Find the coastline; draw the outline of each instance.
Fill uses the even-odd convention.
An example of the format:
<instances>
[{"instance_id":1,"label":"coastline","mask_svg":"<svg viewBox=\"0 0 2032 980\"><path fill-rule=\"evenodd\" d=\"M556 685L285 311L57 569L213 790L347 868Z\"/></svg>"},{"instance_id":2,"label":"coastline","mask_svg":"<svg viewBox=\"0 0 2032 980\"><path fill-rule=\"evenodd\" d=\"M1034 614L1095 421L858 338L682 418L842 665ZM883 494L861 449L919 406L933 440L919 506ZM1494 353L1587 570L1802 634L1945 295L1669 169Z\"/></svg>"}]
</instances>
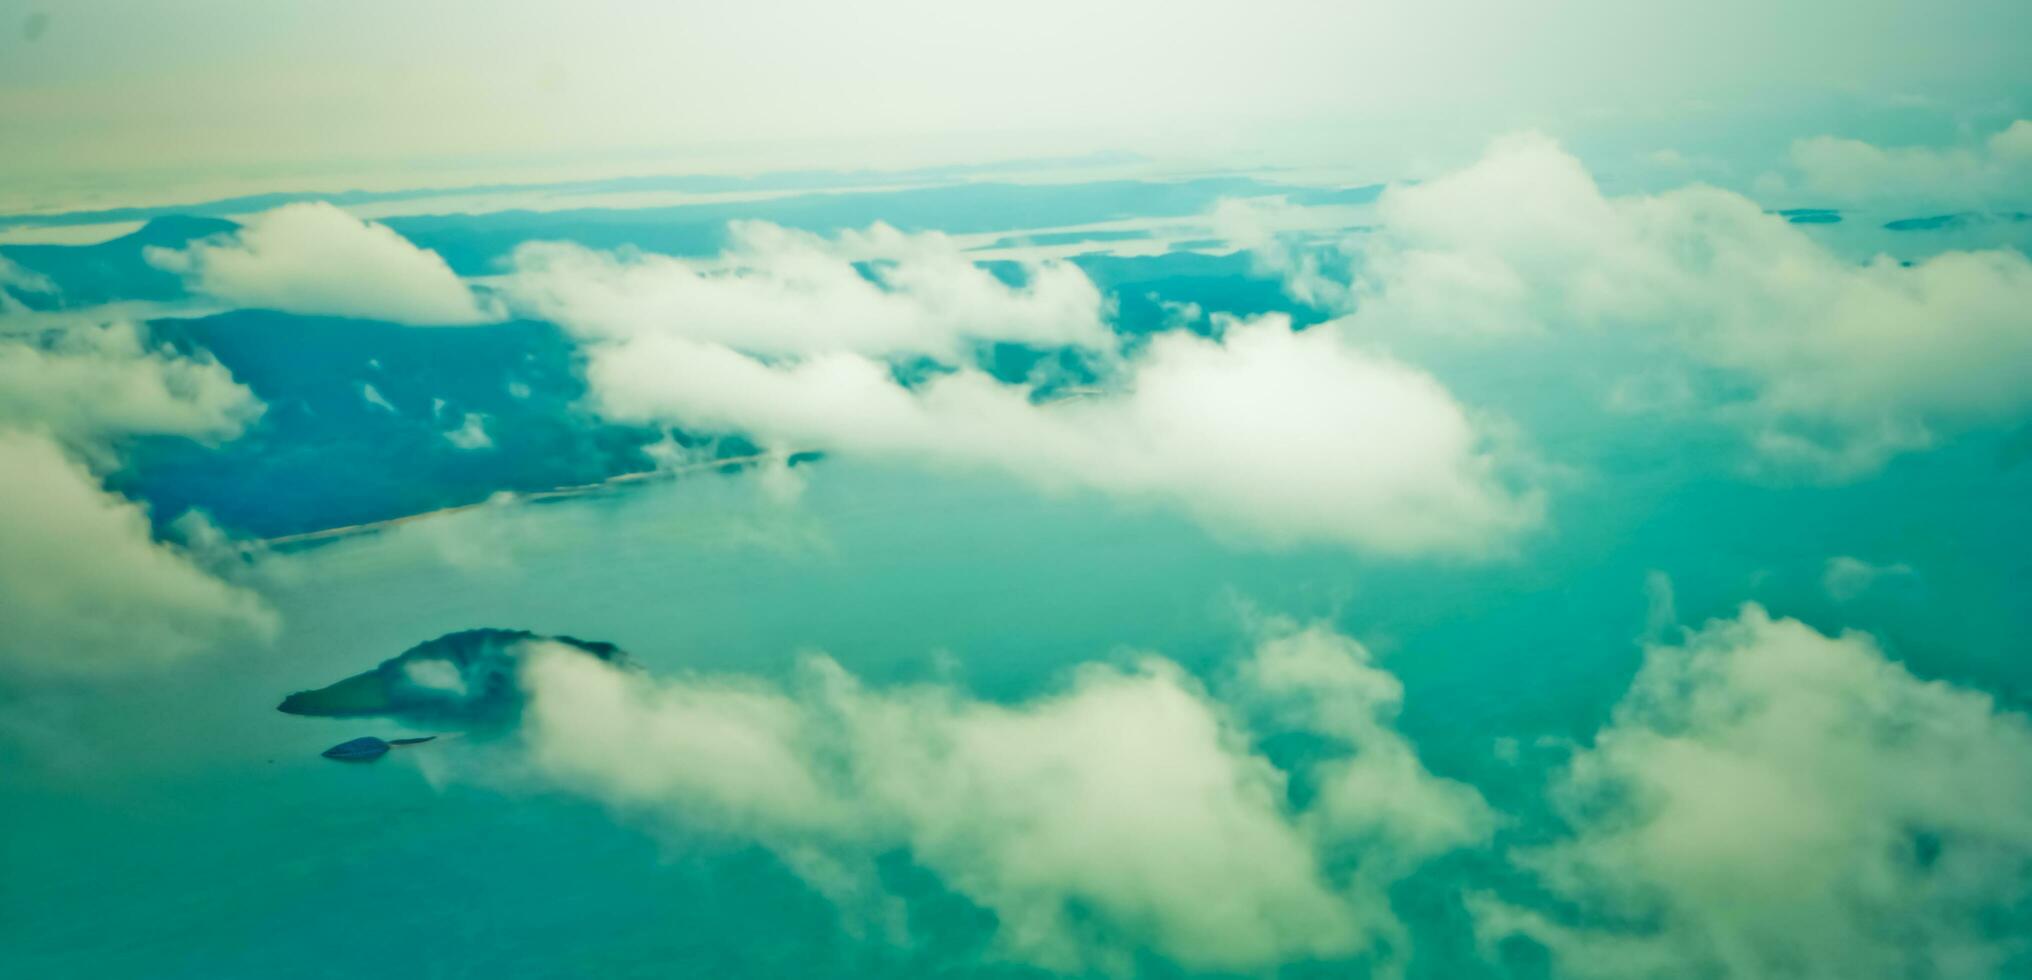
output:
<instances>
[{"instance_id":1,"label":"coastline","mask_svg":"<svg viewBox=\"0 0 2032 980\"><path fill-rule=\"evenodd\" d=\"M774 452L722 458L615 475L600 481L525 492L501 491L479 501L373 521L276 536L257 540L260 545L271 548L288 548L310 546L357 536L376 533L409 523L478 509L505 500L516 502L538 502L586 496L626 485L661 479L672 479L708 471L730 472L755 467L773 460L794 460L802 458L804 454Z\"/></svg>"}]
</instances>

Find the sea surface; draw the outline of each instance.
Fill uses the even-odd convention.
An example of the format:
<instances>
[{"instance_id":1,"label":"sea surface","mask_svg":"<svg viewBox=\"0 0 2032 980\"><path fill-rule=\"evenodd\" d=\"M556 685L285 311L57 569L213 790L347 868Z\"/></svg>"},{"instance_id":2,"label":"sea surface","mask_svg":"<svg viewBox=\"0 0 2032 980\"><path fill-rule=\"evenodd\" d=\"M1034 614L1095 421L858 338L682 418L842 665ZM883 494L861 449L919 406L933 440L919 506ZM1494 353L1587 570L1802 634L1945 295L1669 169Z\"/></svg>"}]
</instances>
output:
<instances>
[{"instance_id":1,"label":"sea surface","mask_svg":"<svg viewBox=\"0 0 2032 980\"><path fill-rule=\"evenodd\" d=\"M1248 610L1329 621L1372 646L1407 688L1402 726L1434 771L1473 783L1528 834L1544 774L1498 744L1586 738L1621 694L1662 614L1692 624L1754 599L1826 627L1873 628L1916 673L1981 682L2010 705L2026 704L2032 673L2007 653L2028 627L2025 468L1999 468L1994 441L1972 440L1863 484L1835 489L1761 486L1728 477L1646 482L1637 463L1596 458L1555 502L1548 532L1484 562L1371 561L1336 550L1268 551L1225 540L1164 511L1080 494L1049 494L997 477L829 460L800 469L801 491L759 486L757 474L702 475L545 504L502 503L305 549L262 554L249 569L287 624L272 647L224 650L169 671L18 695L1 738L0 975L19 977L413 976L424 977L976 975L991 923L925 880L918 943L902 946L857 934L833 907L756 846L619 813L506 773L485 779L486 747L454 739L397 751L371 766L328 762L318 752L353 736L416 734L388 722L295 718L273 710L283 694L328 683L448 630L497 625L618 642L657 675L689 671L782 676L804 652L822 650L874 685L940 679L997 701L1057 690L1072 665L1154 651L1214 678L1246 648ZM1415 936L1414 976L1472 975L1483 970L1451 889L1498 871L1473 857L1437 862L1400 888L1399 905ZM1819 555L1889 555L1924 570L1922 584L1861 606L1837 606L1820 587Z\"/></svg>"}]
</instances>

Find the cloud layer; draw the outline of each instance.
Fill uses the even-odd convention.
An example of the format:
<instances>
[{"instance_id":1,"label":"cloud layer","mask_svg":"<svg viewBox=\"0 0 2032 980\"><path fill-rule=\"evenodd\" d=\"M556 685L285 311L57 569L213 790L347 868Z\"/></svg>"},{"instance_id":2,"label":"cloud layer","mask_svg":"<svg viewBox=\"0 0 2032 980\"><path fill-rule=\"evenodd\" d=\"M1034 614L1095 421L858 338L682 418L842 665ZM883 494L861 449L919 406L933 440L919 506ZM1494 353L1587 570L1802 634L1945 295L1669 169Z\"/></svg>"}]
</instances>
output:
<instances>
[{"instance_id":1,"label":"cloud layer","mask_svg":"<svg viewBox=\"0 0 2032 980\"><path fill-rule=\"evenodd\" d=\"M418 325L450 325L482 322L491 318L440 255L417 247L384 225L366 222L326 203L297 203L242 218L238 231L195 242L183 249L149 248L144 254L151 264L183 275L192 290L228 304L305 314L352 317Z\"/></svg>"},{"instance_id":2,"label":"cloud layer","mask_svg":"<svg viewBox=\"0 0 2032 980\"><path fill-rule=\"evenodd\" d=\"M1476 792L1428 773L1391 724L1402 692L1358 644L1325 628L1273 624L1223 702L1168 661L1148 656L1131 666L1087 665L1059 693L1012 705L975 700L946 685L871 689L822 656L808 660L791 685L703 675L659 682L567 653L532 656L526 669L528 745L540 773L620 806L760 842L821 890L850 905L867 905L881 893L873 858L900 848L959 894L996 914L998 948L1008 958L1063 970L1125 968L1139 947L1198 969L1252 969L1295 958L1357 954L1400 932L1386 889L1428 857L1485 839L1491 818ZM1295 812L1286 799L1286 775L1253 751L1249 713L1342 740L1344 749L1308 775L1321 785L1315 805Z\"/></svg>"}]
</instances>

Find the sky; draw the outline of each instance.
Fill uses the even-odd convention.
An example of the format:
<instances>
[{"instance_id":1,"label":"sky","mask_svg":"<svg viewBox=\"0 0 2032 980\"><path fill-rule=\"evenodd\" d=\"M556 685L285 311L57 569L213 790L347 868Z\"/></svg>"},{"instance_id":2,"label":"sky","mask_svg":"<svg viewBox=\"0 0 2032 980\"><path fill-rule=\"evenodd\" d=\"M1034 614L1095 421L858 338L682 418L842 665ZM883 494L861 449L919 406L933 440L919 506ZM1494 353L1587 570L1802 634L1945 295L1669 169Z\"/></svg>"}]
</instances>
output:
<instances>
[{"instance_id":1,"label":"sky","mask_svg":"<svg viewBox=\"0 0 2032 980\"><path fill-rule=\"evenodd\" d=\"M1834 109L1855 117L1916 104L1947 105L1946 124L1987 125L2025 106L2019 45L2032 15L2008 0L1917 7L1899 3L1542 4L1277 2L1261 5L1045 2L982 7L932 3L583 4L439 3L85 2L41 5L10 0L1 9L0 105L10 197L18 209L195 192L232 181L342 187L457 183L473 177L690 170L893 167L1114 151L1225 165L1403 166L1414 162L1458 162L1492 132L1532 127L1569 135L1710 117L1755 127Z\"/></svg>"},{"instance_id":2,"label":"sky","mask_svg":"<svg viewBox=\"0 0 2032 980\"><path fill-rule=\"evenodd\" d=\"M1059 4L0 4L0 699L0 975L42 977L640 976L1851 979L2032 977L2032 84L2024 4Z\"/></svg>"}]
</instances>

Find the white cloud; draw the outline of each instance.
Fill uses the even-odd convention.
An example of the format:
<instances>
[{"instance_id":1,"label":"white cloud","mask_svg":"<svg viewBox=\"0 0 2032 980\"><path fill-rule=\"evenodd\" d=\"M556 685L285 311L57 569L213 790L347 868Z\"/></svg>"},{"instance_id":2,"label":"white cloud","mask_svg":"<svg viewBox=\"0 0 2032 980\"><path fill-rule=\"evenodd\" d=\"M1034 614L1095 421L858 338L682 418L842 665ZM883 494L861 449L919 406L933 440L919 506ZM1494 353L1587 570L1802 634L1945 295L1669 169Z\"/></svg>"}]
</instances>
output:
<instances>
[{"instance_id":1,"label":"white cloud","mask_svg":"<svg viewBox=\"0 0 2032 980\"><path fill-rule=\"evenodd\" d=\"M1540 518L1539 497L1509 484L1511 458L1493 446L1485 427L1428 376L1397 362L1356 349L1332 330L1294 332L1282 317L1228 325L1220 340L1167 332L1124 358L1101 323L1099 295L1074 267L1033 269L1028 286L1008 287L949 252L950 245L882 230L834 243L750 225L718 274L666 259L616 260L564 246L524 249L506 292L584 339L594 402L609 417L749 434L776 448L828 450L1005 471L1047 488L1085 488L1174 507L1221 531L1272 544L1323 541L1393 553L1490 551ZM999 383L958 353L967 341L993 338L1082 346L1103 366L1103 387L1050 402L1031 386ZM913 388L873 353L932 356L953 369ZM848 255L877 258L877 284L855 272Z\"/></svg>"},{"instance_id":2,"label":"white cloud","mask_svg":"<svg viewBox=\"0 0 2032 980\"><path fill-rule=\"evenodd\" d=\"M437 253L417 247L384 225L366 222L326 203L297 203L246 217L236 232L194 242L183 249L148 248L144 254L150 263L184 276L191 289L229 304L304 314L354 317L420 325L472 324L490 319L468 288Z\"/></svg>"},{"instance_id":3,"label":"white cloud","mask_svg":"<svg viewBox=\"0 0 2032 980\"><path fill-rule=\"evenodd\" d=\"M0 624L0 668L41 673L84 672L172 661L225 641L267 638L276 628L274 617L257 595L211 576L182 549L155 541L142 508L106 490L78 458L103 467L115 464L120 441L137 435L170 435L198 439L231 439L261 413L262 406L215 361L150 346L135 326L74 324L67 328L0 337Z\"/></svg>"},{"instance_id":4,"label":"white cloud","mask_svg":"<svg viewBox=\"0 0 2032 980\"><path fill-rule=\"evenodd\" d=\"M1433 776L1418 758L1414 746L1393 727L1404 695L1398 678L1376 666L1365 646L1318 623L1302 631L1274 621L1269 632L1239 671L1246 700L1286 728L1330 736L1356 748L1353 755L1324 762L1317 767L1318 793L1302 818L1315 841L1328 849L1358 841L1363 853L1352 874L1369 878L1377 891L1431 856L1488 838L1496 818L1472 787Z\"/></svg>"},{"instance_id":5,"label":"white cloud","mask_svg":"<svg viewBox=\"0 0 2032 980\"><path fill-rule=\"evenodd\" d=\"M1952 207L2003 207L2032 205L2032 120L2018 120L1992 135L1977 146L1940 148L1925 146L1883 147L1859 140L1826 136L1796 141L1791 148L1791 158L1807 191L1833 201Z\"/></svg>"},{"instance_id":6,"label":"white cloud","mask_svg":"<svg viewBox=\"0 0 2032 980\"><path fill-rule=\"evenodd\" d=\"M1489 821L1479 795L1425 771L1390 724L1400 691L1358 644L1321 627L1301 631L1279 623L1251 659L1237 704L1219 703L1174 664L1149 656L1129 668L1087 664L1062 692L1011 706L975 700L946 685L870 689L824 657L810 659L792 685L703 675L657 681L567 653L531 657L524 680L533 694L524 734L537 768L546 776L626 808L760 842L819 887L849 903L880 894L871 859L900 847L957 893L996 914L998 949L1009 958L1062 970L1127 968L1131 950L1147 949L1192 968L1258 969L1296 958L1361 954L1381 937L1402 938L1386 890L1425 857L1484 839ZM1294 814L1285 800L1285 775L1253 752L1238 707L1262 697L1291 709L1290 721L1349 741L1349 756L1322 764L1320 803ZM1351 851L1361 860L1344 876L1326 861Z\"/></svg>"},{"instance_id":7,"label":"white cloud","mask_svg":"<svg viewBox=\"0 0 2032 980\"><path fill-rule=\"evenodd\" d=\"M1541 136L1500 139L1478 164L1424 183L1392 188L1378 204L1385 231L1361 259L1349 328L1526 341L1554 332L1594 328L1603 337L1649 344L1749 385L1719 411L1742 424L1763 459L1841 477L1873 470L1892 454L1929 444L1938 432L2020 418L2032 403L2032 262L2014 250L1947 252L1907 265L1886 257L1860 264L1847 261L1746 197L1710 187L1690 186L1652 196L1606 197L1578 161ZM1632 402L1626 387L1603 395Z\"/></svg>"},{"instance_id":8,"label":"white cloud","mask_svg":"<svg viewBox=\"0 0 2032 980\"><path fill-rule=\"evenodd\" d=\"M1345 266L1352 243L1339 240L1339 235L1353 219L1350 209L1296 206L1280 198L1226 198L1217 203L1210 216L1213 232L1232 246L1248 251L1255 272L1281 278L1288 295L1300 303L1320 309L1345 309L1351 306L1350 286L1339 274ZM1314 236L1324 236L1325 242L1307 240Z\"/></svg>"},{"instance_id":9,"label":"white cloud","mask_svg":"<svg viewBox=\"0 0 2032 980\"><path fill-rule=\"evenodd\" d=\"M690 261L652 254L613 255L562 243L537 243L518 248L509 288L518 304L587 338L614 339L657 333L725 346L749 354L776 356L845 351L877 356L919 354L951 360L968 341L1004 340L1048 347L1105 347L1111 343L1101 293L1078 267L1058 261L1028 265L1023 285L1011 287L971 261L950 239L938 233L906 234L881 224L828 239L758 221L730 222L728 250L716 260Z\"/></svg>"},{"instance_id":10,"label":"white cloud","mask_svg":"<svg viewBox=\"0 0 2032 980\"><path fill-rule=\"evenodd\" d=\"M611 415L746 432L779 447L824 449L1007 471L1044 487L1088 488L1176 507L1215 528L1275 544L1323 541L1401 554L1431 551L1482 554L1539 519L1538 497L1506 488L1497 454L1471 418L1432 378L1402 364L1355 350L1327 331L1295 333L1282 318L1234 325L1219 342L1183 334L1162 335L1129 363L1124 390L1038 404L1027 386L1002 384L975 370L962 370L911 389L897 382L884 364L850 354L834 354L780 367L719 347L659 337L592 348L588 375L603 410Z\"/></svg>"},{"instance_id":11,"label":"white cloud","mask_svg":"<svg viewBox=\"0 0 2032 980\"><path fill-rule=\"evenodd\" d=\"M466 413L459 428L445 431L445 438L457 449L469 451L492 448L494 443L486 427L487 417L478 413Z\"/></svg>"},{"instance_id":12,"label":"white cloud","mask_svg":"<svg viewBox=\"0 0 2032 980\"><path fill-rule=\"evenodd\" d=\"M28 335L0 336L0 426L32 427L46 431L77 451L93 452L111 441L138 434L167 434L209 441L232 439L262 413L262 405L217 362L205 354L186 356L149 345L142 329L124 322L99 325L81 324Z\"/></svg>"},{"instance_id":13,"label":"white cloud","mask_svg":"<svg viewBox=\"0 0 2032 980\"><path fill-rule=\"evenodd\" d=\"M399 410L370 382L362 382L360 388L361 396L364 403L373 408L393 414L400 414Z\"/></svg>"},{"instance_id":14,"label":"white cloud","mask_svg":"<svg viewBox=\"0 0 2032 980\"><path fill-rule=\"evenodd\" d=\"M95 478L48 439L27 432L0 430L0 574L0 666L38 673L88 673L177 660L231 640L268 638L276 630L276 618L256 594L208 575L179 550L152 540L146 516L138 506L101 488Z\"/></svg>"},{"instance_id":15,"label":"white cloud","mask_svg":"<svg viewBox=\"0 0 2032 980\"><path fill-rule=\"evenodd\" d=\"M1909 565L1902 563L1878 565L1850 556L1837 556L1827 560L1822 577L1823 589L1829 597L1837 601L1847 601L1860 597L1885 581L1910 579L1916 574Z\"/></svg>"},{"instance_id":16,"label":"white cloud","mask_svg":"<svg viewBox=\"0 0 2032 980\"><path fill-rule=\"evenodd\" d=\"M2025 904L2032 889L2032 724L1977 691L1914 678L1861 633L1830 636L1747 605L1737 619L1713 622L1678 646L1656 647L1611 721L1555 780L1554 797L1573 829L1572 836L1522 853L1517 860L1579 918L1567 920L1482 896L1473 902L1485 939L1520 933L1546 944L1564 976L1868 978L1994 976L2007 957L2026 951Z\"/></svg>"},{"instance_id":17,"label":"white cloud","mask_svg":"<svg viewBox=\"0 0 2032 980\"><path fill-rule=\"evenodd\" d=\"M18 294L23 293L50 294L56 291L55 285L45 276L23 268L4 256L0 256L0 314L10 314L24 312L27 308L21 303Z\"/></svg>"}]
</instances>

